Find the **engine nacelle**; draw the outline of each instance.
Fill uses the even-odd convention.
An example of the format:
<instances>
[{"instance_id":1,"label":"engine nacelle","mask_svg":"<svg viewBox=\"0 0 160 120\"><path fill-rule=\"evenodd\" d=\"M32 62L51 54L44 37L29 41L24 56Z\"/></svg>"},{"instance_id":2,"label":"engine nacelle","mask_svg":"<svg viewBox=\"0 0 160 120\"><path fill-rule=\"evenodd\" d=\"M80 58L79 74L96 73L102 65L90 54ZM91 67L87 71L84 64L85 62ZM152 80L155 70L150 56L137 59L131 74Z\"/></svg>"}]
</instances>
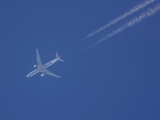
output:
<instances>
[{"instance_id":1,"label":"engine nacelle","mask_svg":"<svg viewBox=\"0 0 160 120\"><path fill-rule=\"evenodd\" d=\"M34 68L38 66L36 65L33 66Z\"/></svg>"},{"instance_id":2,"label":"engine nacelle","mask_svg":"<svg viewBox=\"0 0 160 120\"><path fill-rule=\"evenodd\" d=\"M42 77L46 74L41 74L41 78Z\"/></svg>"}]
</instances>

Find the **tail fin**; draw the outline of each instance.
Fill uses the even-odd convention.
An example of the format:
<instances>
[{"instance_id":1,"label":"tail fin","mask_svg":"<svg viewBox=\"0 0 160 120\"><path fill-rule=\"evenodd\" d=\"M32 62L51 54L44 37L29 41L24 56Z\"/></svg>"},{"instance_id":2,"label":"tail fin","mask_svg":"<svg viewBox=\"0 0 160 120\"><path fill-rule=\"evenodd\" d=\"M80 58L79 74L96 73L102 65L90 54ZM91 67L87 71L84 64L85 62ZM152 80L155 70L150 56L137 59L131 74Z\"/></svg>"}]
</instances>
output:
<instances>
[{"instance_id":1,"label":"tail fin","mask_svg":"<svg viewBox=\"0 0 160 120\"><path fill-rule=\"evenodd\" d=\"M58 60L62 62L64 62L64 60L62 60L56 51L56 58L58 58L59 56L59 59Z\"/></svg>"}]
</instances>

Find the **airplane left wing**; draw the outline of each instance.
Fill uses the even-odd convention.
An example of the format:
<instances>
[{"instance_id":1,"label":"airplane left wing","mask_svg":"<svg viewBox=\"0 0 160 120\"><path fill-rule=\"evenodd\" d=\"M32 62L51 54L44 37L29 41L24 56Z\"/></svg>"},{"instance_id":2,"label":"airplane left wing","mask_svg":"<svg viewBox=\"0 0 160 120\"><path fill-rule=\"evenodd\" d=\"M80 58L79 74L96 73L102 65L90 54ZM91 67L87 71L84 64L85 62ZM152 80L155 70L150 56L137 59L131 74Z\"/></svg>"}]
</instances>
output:
<instances>
[{"instance_id":1,"label":"airplane left wing","mask_svg":"<svg viewBox=\"0 0 160 120\"><path fill-rule=\"evenodd\" d=\"M42 71L44 74L47 74L54 77L60 78L61 77L53 73L46 69Z\"/></svg>"},{"instance_id":2,"label":"airplane left wing","mask_svg":"<svg viewBox=\"0 0 160 120\"><path fill-rule=\"evenodd\" d=\"M36 50L37 63L37 68L41 67L42 65L41 59L38 51L38 47Z\"/></svg>"}]
</instances>

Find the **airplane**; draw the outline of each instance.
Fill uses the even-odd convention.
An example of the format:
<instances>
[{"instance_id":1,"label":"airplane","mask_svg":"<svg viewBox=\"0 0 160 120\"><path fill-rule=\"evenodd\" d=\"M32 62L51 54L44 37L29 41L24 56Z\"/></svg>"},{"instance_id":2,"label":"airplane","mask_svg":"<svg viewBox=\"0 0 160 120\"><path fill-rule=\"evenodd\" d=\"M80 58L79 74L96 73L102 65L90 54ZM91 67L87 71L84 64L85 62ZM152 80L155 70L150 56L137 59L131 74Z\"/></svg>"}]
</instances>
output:
<instances>
[{"instance_id":1,"label":"airplane","mask_svg":"<svg viewBox=\"0 0 160 120\"><path fill-rule=\"evenodd\" d=\"M26 77L30 77L38 73L41 73L41 77L42 77L46 74L57 78L59 78L61 77L53 73L46 69L49 67L55 63L55 62L59 61L63 62L65 61L61 59L57 52L56 53L56 58L50 61L49 62L44 64L45 65L42 64L38 49L37 47L36 52L37 64L32 67L36 68L38 68L34 70L29 73Z\"/></svg>"}]
</instances>

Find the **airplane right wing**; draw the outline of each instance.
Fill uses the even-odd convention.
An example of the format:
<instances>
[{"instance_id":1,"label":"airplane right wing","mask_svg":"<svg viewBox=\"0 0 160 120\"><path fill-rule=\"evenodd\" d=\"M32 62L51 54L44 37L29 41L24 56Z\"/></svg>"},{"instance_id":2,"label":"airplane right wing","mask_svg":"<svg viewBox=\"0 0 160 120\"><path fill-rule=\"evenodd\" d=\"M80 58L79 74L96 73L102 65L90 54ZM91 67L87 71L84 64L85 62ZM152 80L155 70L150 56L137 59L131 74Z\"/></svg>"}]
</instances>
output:
<instances>
[{"instance_id":1,"label":"airplane right wing","mask_svg":"<svg viewBox=\"0 0 160 120\"><path fill-rule=\"evenodd\" d=\"M39 53L38 49L37 47L36 52L37 64L37 68L41 67L42 65L41 59Z\"/></svg>"},{"instance_id":2,"label":"airplane right wing","mask_svg":"<svg viewBox=\"0 0 160 120\"><path fill-rule=\"evenodd\" d=\"M46 69L42 71L42 73L47 74L54 77L60 78L61 77L53 73Z\"/></svg>"}]
</instances>

